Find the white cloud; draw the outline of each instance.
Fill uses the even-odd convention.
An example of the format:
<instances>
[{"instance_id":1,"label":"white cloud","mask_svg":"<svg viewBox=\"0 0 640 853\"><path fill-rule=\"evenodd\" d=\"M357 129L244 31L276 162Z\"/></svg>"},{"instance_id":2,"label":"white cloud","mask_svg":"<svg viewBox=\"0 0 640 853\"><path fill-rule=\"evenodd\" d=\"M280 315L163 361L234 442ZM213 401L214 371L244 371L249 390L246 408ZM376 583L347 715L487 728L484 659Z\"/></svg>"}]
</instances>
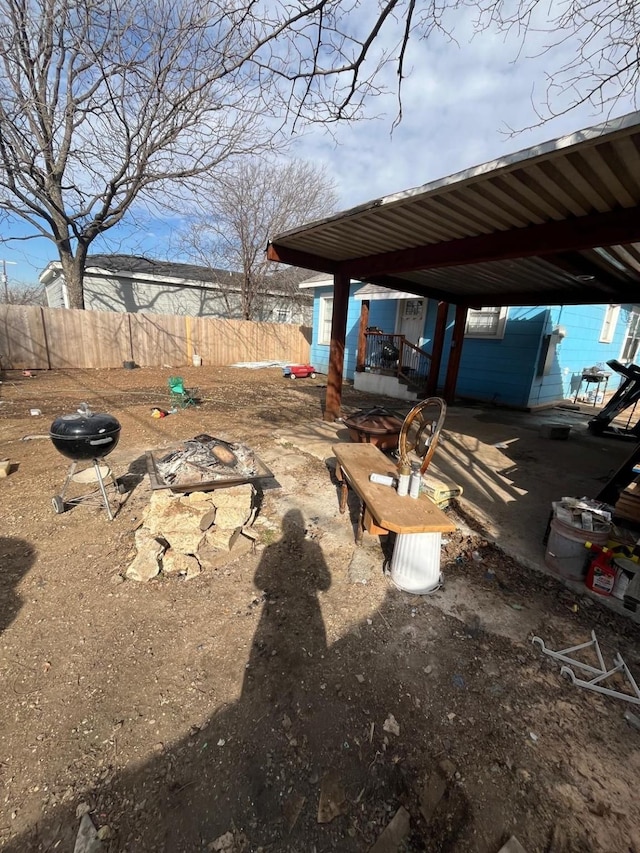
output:
<instances>
[{"instance_id":1,"label":"white cloud","mask_svg":"<svg viewBox=\"0 0 640 853\"><path fill-rule=\"evenodd\" d=\"M535 107L543 110L549 72L572 60L575 44L569 41L547 54L548 33L532 32L523 50L518 39L487 31L473 36L472 17L467 9L465 18L456 31L457 44L439 36L412 43L406 67L412 71L403 84L403 122L390 134L398 102L390 95L371 100L369 114L385 112L384 118L331 128L336 138L317 127L293 142L295 156L323 162L337 181L343 209L438 178L597 123L609 117L588 104L541 124ZM616 104L615 116L634 109L629 99ZM513 137L509 130L520 131Z\"/></svg>"}]
</instances>

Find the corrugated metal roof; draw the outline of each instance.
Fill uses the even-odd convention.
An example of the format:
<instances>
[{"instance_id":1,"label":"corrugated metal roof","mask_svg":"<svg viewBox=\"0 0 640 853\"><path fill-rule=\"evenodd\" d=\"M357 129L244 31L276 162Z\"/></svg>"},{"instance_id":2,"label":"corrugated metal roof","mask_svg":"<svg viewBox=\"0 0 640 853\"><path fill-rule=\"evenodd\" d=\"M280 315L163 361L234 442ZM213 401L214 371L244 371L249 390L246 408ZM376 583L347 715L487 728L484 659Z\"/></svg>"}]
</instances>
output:
<instances>
[{"instance_id":1,"label":"corrugated metal roof","mask_svg":"<svg viewBox=\"0 0 640 853\"><path fill-rule=\"evenodd\" d=\"M623 301L614 298L640 282L640 243L613 245L603 253L590 248L567 251L560 256L542 252L539 256L423 268L396 274L389 268L380 276L367 270L367 259L485 235L504 234L505 242L520 229L578 220L582 217L640 208L640 111L560 139L536 146L419 187L391 195L277 236L271 241L276 252L290 249L308 255L314 261L326 261L335 268L347 261L349 275L404 291L409 286L424 295L449 295L451 302L482 298L484 304L515 304L538 293L541 301ZM637 234L632 239L640 241L640 211Z\"/></svg>"}]
</instances>

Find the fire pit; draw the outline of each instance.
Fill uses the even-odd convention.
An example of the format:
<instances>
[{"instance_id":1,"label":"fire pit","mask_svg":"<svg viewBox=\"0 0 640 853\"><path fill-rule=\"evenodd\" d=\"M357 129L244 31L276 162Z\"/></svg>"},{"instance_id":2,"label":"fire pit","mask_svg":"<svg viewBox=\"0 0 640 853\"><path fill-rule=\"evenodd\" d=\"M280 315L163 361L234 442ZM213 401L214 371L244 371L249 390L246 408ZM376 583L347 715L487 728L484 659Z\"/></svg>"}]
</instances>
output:
<instances>
[{"instance_id":1,"label":"fire pit","mask_svg":"<svg viewBox=\"0 0 640 853\"><path fill-rule=\"evenodd\" d=\"M170 489L181 492L206 491L254 482L273 477L272 473L248 446L238 443L231 443L206 434L202 434L169 449L146 452L147 468L152 489Z\"/></svg>"},{"instance_id":2,"label":"fire pit","mask_svg":"<svg viewBox=\"0 0 640 853\"><path fill-rule=\"evenodd\" d=\"M404 421L396 415L381 407L375 407L368 410L362 410L343 420L344 425L348 428L351 440L356 442L373 444L381 449L395 449L398 445L399 435Z\"/></svg>"}]
</instances>

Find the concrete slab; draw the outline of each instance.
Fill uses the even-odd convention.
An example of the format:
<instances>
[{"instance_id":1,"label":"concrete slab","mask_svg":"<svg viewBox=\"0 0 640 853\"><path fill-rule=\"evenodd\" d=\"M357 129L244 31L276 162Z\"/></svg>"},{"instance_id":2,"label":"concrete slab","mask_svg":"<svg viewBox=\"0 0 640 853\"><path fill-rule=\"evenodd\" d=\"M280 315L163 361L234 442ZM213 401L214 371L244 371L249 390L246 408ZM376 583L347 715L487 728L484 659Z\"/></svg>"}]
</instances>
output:
<instances>
[{"instance_id":1,"label":"concrete slab","mask_svg":"<svg viewBox=\"0 0 640 853\"><path fill-rule=\"evenodd\" d=\"M546 573L543 539L553 501L566 496L595 496L632 450L634 443L590 435L586 425L593 412L589 407L571 408L558 407L530 412L524 412L477 406L455 406L448 409L445 425L430 471L440 478L457 483L464 491L457 505L470 524L480 524L486 536L497 543L507 554L529 568ZM279 445L293 448L330 464L332 443L349 440L348 431L341 423L327 423L319 419L293 428L277 431L275 438ZM560 441L540 435L540 427L546 424L563 424L571 427L568 439ZM607 599L604 603L613 609L631 616L616 599ZM577 585L574 591L590 595L584 586Z\"/></svg>"}]
</instances>

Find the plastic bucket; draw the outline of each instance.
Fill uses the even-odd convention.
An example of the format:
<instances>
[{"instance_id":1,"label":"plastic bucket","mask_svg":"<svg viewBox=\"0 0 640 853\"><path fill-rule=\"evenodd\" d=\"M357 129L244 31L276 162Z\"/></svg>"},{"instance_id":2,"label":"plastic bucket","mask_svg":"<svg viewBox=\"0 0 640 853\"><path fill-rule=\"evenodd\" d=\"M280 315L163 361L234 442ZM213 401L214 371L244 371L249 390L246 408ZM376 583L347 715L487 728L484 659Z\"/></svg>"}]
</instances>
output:
<instances>
[{"instance_id":1,"label":"plastic bucket","mask_svg":"<svg viewBox=\"0 0 640 853\"><path fill-rule=\"evenodd\" d=\"M563 579L577 581L585 581L588 565L594 555L585 549L585 543L590 542L605 546L609 536L609 531L589 531L566 524L555 517L550 524L550 533L545 556L545 564L553 573Z\"/></svg>"},{"instance_id":2,"label":"plastic bucket","mask_svg":"<svg viewBox=\"0 0 640 853\"><path fill-rule=\"evenodd\" d=\"M193 366L198 367L202 366L202 358L201 356L197 354L193 354L192 356L192 360Z\"/></svg>"},{"instance_id":3,"label":"plastic bucket","mask_svg":"<svg viewBox=\"0 0 640 853\"><path fill-rule=\"evenodd\" d=\"M441 532L431 533L397 534L390 566L390 575L393 582L399 589L413 594L422 595L432 592L439 587L441 581L440 566Z\"/></svg>"}]
</instances>

